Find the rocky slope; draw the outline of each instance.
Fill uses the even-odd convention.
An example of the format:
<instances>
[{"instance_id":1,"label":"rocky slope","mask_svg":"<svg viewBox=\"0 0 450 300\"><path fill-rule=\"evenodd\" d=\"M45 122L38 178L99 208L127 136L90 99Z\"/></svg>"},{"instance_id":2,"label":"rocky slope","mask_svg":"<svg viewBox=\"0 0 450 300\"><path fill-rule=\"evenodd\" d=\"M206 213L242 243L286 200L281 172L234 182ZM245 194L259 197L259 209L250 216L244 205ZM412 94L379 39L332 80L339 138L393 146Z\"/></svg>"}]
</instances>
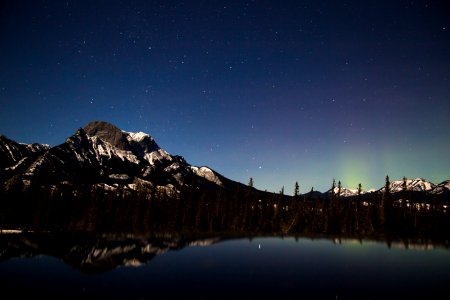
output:
<instances>
[{"instance_id":1,"label":"rocky slope","mask_svg":"<svg viewBox=\"0 0 450 300\"><path fill-rule=\"evenodd\" d=\"M178 189L185 185L194 185L200 188L232 188L238 184L224 177L207 167L198 167L189 165L183 157L171 154L160 148L150 135L140 132L136 133L126 132L107 122L94 121L79 129L62 144L51 148L41 145L24 145L16 143L2 136L0 145L1 171L3 186L7 189L18 182L23 183L25 187L34 184L59 184L63 183L78 184L96 184L103 183L111 187L120 185L135 189L139 186L158 186L173 189Z\"/></svg>"}]
</instances>

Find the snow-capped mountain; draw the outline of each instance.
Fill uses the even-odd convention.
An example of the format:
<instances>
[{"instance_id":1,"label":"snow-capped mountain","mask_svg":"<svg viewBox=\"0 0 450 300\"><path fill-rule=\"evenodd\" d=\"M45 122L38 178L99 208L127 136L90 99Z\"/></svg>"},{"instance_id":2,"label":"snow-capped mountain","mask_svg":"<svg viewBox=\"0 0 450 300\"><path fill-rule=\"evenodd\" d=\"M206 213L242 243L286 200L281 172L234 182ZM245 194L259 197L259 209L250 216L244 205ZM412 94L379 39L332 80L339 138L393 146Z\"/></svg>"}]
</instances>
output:
<instances>
[{"instance_id":1,"label":"snow-capped mountain","mask_svg":"<svg viewBox=\"0 0 450 300\"><path fill-rule=\"evenodd\" d=\"M416 179L395 180L390 183L390 192L395 193L403 191L405 185L406 191L423 192L435 194L440 194L446 192L450 192L450 179L443 182L437 185L422 178L414 178ZM350 197L358 195L358 190L342 187L339 194L339 188L335 186L334 190L334 194L343 197ZM385 186L377 190L373 189L366 191L361 191L361 195L366 194L385 191ZM326 193L331 195L331 189Z\"/></svg>"},{"instance_id":2,"label":"snow-capped mountain","mask_svg":"<svg viewBox=\"0 0 450 300\"><path fill-rule=\"evenodd\" d=\"M34 160L50 148L48 145L34 144L24 144L18 143L0 134L0 189L6 180L11 178L15 175L25 171L30 165Z\"/></svg>"},{"instance_id":3,"label":"snow-capped mountain","mask_svg":"<svg viewBox=\"0 0 450 300\"><path fill-rule=\"evenodd\" d=\"M24 145L16 143L3 137L0 144L2 168L0 170L6 189L11 183L9 179L14 176L14 183L19 177L25 185L33 183L58 184L62 182L90 184L96 184L103 183L109 185L119 184L134 188L139 184L158 186L174 189L194 183L199 187L206 188L212 188L232 186L238 183L229 180L207 167L195 167L190 165L180 156L172 155L160 148L152 137L148 134L140 132L136 133L123 131L108 122L94 121L79 129L62 144L51 148L43 145ZM20 170L14 166L23 159L28 161ZM17 169L15 173L11 171Z\"/></svg>"},{"instance_id":4,"label":"snow-capped mountain","mask_svg":"<svg viewBox=\"0 0 450 300\"><path fill-rule=\"evenodd\" d=\"M390 189L391 193L393 193L403 191L404 186L405 186L407 191L430 191L434 189L436 185L421 178L414 178L416 179L397 180L391 182L390 185ZM384 186L381 190L381 192L385 190Z\"/></svg>"},{"instance_id":5,"label":"snow-capped mountain","mask_svg":"<svg viewBox=\"0 0 450 300\"><path fill-rule=\"evenodd\" d=\"M37 155L51 148L47 145L37 144L24 144L18 143L0 134L0 169L8 168L15 169L18 165L22 163L25 158Z\"/></svg>"},{"instance_id":6,"label":"snow-capped mountain","mask_svg":"<svg viewBox=\"0 0 450 300\"><path fill-rule=\"evenodd\" d=\"M431 192L431 193L436 194L449 193L450 191L450 179L447 180L442 182L434 187L434 188Z\"/></svg>"},{"instance_id":7,"label":"snow-capped mountain","mask_svg":"<svg viewBox=\"0 0 450 300\"><path fill-rule=\"evenodd\" d=\"M358 189L352 189L341 187L340 192L338 187L335 187L334 190L333 189L335 195L339 195L342 197L347 197L354 196L358 195ZM361 191L361 195L365 193L364 191Z\"/></svg>"}]
</instances>

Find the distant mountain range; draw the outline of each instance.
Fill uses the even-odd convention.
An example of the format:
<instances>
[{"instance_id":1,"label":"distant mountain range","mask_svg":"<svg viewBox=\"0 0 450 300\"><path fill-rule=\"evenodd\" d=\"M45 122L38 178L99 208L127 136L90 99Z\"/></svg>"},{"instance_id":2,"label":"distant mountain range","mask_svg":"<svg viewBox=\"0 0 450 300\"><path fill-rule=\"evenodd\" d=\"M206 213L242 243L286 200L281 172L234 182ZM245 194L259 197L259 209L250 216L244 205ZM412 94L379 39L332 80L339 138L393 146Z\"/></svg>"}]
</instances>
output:
<instances>
[{"instance_id":1,"label":"distant mountain range","mask_svg":"<svg viewBox=\"0 0 450 300\"><path fill-rule=\"evenodd\" d=\"M444 181L438 184L435 184L426 180L422 178L414 178L416 179L397 180L390 182L390 192L393 193L401 192L405 189L407 191L420 192L424 192L432 194L439 194L450 191L450 180ZM340 193L342 197L354 196L358 194L358 190L342 187L340 191L338 187L334 187L334 193L336 194ZM385 192L385 186L377 190L373 189L368 191L361 191L361 194ZM328 193L332 192L330 190Z\"/></svg>"},{"instance_id":2,"label":"distant mountain range","mask_svg":"<svg viewBox=\"0 0 450 300\"><path fill-rule=\"evenodd\" d=\"M97 185L106 189L114 189L120 186L130 189L149 188L156 188L171 191L178 191L184 186L194 186L198 189L205 189L212 190L221 188L232 189L243 187L245 185L226 178L213 170L204 166L200 167L189 165L182 156L172 155L160 148L150 135L142 132L133 133L124 131L109 123L100 121L94 121L79 129L62 144L54 147L40 144L20 144L0 134L0 180L1 188L6 191L19 188L26 190L29 185L36 184L46 185L83 184ZM420 178L406 180L406 190L438 194L450 192L450 179L438 184L432 183ZM340 190L336 187L333 192L343 197L354 196L359 193L356 189L341 188ZM390 188L391 192L399 192L404 190L404 180L396 180L391 182ZM368 192L384 192L384 188ZM330 190L323 194L331 194Z\"/></svg>"}]
</instances>

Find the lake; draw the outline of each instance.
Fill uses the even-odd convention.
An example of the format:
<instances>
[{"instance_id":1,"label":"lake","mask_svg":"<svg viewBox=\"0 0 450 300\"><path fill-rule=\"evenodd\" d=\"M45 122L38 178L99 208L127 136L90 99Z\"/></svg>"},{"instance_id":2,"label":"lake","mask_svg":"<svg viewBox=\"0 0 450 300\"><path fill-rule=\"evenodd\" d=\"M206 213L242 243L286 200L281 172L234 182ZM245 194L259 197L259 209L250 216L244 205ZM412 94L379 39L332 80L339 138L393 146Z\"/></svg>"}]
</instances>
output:
<instances>
[{"instance_id":1,"label":"lake","mask_svg":"<svg viewBox=\"0 0 450 300\"><path fill-rule=\"evenodd\" d=\"M295 299L332 299L443 298L437 295L447 292L450 285L450 252L447 248L430 244L413 244L405 242L386 242L363 240L298 237L217 238L185 239L169 237L150 238L132 235L92 237L78 237L13 234L1 236L0 261L0 287L3 293L12 293L11 298L41 295L54 298L163 299L178 297L193 299L242 298L251 299L282 298Z\"/></svg>"}]
</instances>

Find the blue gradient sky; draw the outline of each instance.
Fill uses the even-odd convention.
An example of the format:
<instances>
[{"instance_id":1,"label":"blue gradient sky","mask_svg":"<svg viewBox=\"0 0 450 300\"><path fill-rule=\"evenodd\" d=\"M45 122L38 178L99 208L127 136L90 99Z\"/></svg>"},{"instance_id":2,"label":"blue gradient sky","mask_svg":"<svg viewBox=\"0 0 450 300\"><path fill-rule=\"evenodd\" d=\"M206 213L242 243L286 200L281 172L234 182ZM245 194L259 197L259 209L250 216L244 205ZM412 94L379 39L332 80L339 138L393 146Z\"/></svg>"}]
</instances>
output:
<instances>
[{"instance_id":1,"label":"blue gradient sky","mask_svg":"<svg viewBox=\"0 0 450 300\"><path fill-rule=\"evenodd\" d=\"M128 131L144 131L152 134L161 147L173 154L181 154L193 165L207 165L232 179L246 183L253 176L257 188L278 191L284 186L287 193L292 192L295 181L299 181L301 192L309 191L311 187L323 191L329 188L333 178L354 189L360 181L365 189L382 186L387 173L391 178L420 177L438 183L450 177L450 9L441 1L283 1L206 1L2 1L0 5L0 132L19 142L38 142L56 145L91 120L107 120Z\"/></svg>"}]
</instances>

